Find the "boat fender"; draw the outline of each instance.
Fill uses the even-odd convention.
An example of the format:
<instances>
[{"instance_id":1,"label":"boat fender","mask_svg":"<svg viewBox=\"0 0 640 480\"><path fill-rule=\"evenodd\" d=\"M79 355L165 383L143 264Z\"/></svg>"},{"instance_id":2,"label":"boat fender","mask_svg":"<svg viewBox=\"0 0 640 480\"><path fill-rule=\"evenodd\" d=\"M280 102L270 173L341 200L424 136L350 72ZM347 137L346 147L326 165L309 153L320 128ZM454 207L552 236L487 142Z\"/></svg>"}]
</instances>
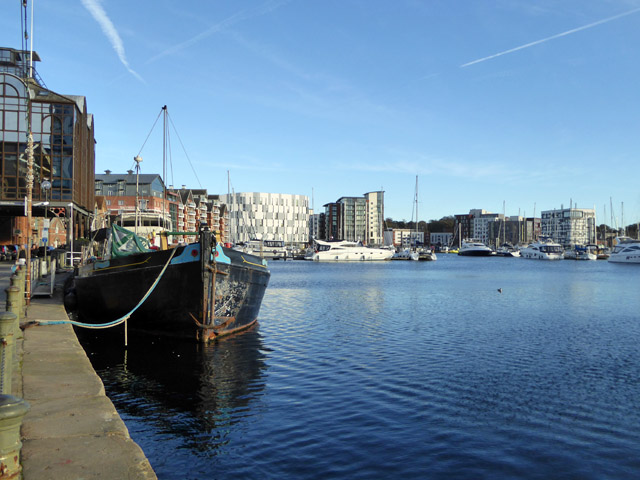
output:
<instances>
[{"instance_id":1,"label":"boat fender","mask_svg":"<svg viewBox=\"0 0 640 480\"><path fill-rule=\"evenodd\" d=\"M77 305L77 296L74 288L68 292L67 292L64 297L64 306L67 311L72 311L76 309Z\"/></svg>"},{"instance_id":2,"label":"boat fender","mask_svg":"<svg viewBox=\"0 0 640 480\"><path fill-rule=\"evenodd\" d=\"M74 292L75 288L75 280L74 276L70 275L65 280L63 287L63 292L65 296L68 293L73 290Z\"/></svg>"}]
</instances>

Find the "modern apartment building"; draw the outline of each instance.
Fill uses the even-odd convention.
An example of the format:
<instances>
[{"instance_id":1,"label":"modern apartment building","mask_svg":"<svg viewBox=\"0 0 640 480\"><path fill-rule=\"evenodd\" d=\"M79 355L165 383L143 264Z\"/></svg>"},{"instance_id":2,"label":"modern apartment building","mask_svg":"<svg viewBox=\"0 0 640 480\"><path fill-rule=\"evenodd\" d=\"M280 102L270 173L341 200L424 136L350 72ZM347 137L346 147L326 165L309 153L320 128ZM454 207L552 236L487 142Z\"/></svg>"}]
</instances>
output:
<instances>
[{"instance_id":1,"label":"modern apartment building","mask_svg":"<svg viewBox=\"0 0 640 480\"><path fill-rule=\"evenodd\" d=\"M384 191L375 191L363 194L366 202L366 209L365 213L366 217L365 238L366 245L384 245Z\"/></svg>"},{"instance_id":2,"label":"modern apartment building","mask_svg":"<svg viewBox=\"0 0 640 480\"><path fill-rule=\"evenodd\" d=\"M540 236L540 218L513 216L505 218L501 216L489 224L489 239L488 246L496 247L501 245L506 242L515 245L522 245L530 243Z\"/></svg>"},{"instance_id":3,"label":"modern apartment building","mask_svg":"<svg viewBox=\"0 0 640 480\"><path fill-rule=\"evenodd\" d=\"M481 213L476 214L473 219L473 238L481 242L486 245L491 245L491 227L495 224L504 223L504 215L491 213L482 211Z\"/></svg>"},{"instance_id":4,"label":"modern apartment building","mask_svg":"<svg viewBox=\"0 0 640 480\"><path fill-rule=\"evenodd\" d=\"M592 244L596 244L596 224L595 209L562 208L558 210L549 210L541 212L541 233L552 238L556 242L566 246Z\"/></svg>"},{"instance_id":5,"label":"modern apartment building","mask_svg":"<svg viewBox=\"0 0 640 480\"><path fill-rule=\"evenodd\" d=\"M309 200L307 196L302 195L275 193L245 192L220 195L221 201L226 204L229 210L229 235L233 243L246 242L253 239L274 240L282 240L288 245L304 246L309 240Z\"/></svg>"},{"instance_id":6,"label":"modern apartment building","mask_svg":"<svg viewBox=\"0 0 640 480\"><path fill-rule=\"evenodd\" d=\"M430 234L430 245L447 246L451 244L453 238L453 234L448 232L435 232Z\"/></svg>"},{"instance_id":7,"label":"modern apartment building","mask_svg":"<svg viewBox=\"0 0 640 480\"><path fill-rule=\"evenodd\" d=\"M424 232L408 229L394 228L396 229L389 229L384 232L384 245L389 246L393 246L397 248L406 248L424 245Z\"/></svg>"},{"instance_id":8,"label":"modern apartment building","mask_svg":"<svg viewBox=\"0 0 640 480\"><path fill-rule=\"evenodd\" d=\"M341 197L336 202L325 204L325 231L327 240L337 240L360 241L368 245L384 245L384 191L375 191L366 193L361 197Z\"/></svg>"}]
</instances>

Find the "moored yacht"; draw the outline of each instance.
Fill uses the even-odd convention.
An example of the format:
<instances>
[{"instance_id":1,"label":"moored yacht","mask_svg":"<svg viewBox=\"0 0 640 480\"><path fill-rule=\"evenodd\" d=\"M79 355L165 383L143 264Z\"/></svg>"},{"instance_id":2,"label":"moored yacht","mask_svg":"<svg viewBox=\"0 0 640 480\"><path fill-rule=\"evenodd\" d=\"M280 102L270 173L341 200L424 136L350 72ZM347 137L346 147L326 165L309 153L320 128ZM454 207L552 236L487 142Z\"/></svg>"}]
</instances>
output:
<instances>
[{"instance_id":1,"label":"moored yacht","mask_svg":"<svg viewBox=\"0 0 640 480\"><path fill-rule=\"evenodd\" d=\"M624 236L616 237L616 244L607 261L614 263L640 264L640 240Z\"/></svg>"},{"instance_id":2,"label":"moored yacht","mask_svg":"<svg viewBox=\"0 0 640 480\"><path fill-rule=\"evenodd\" d=\"M238 245L233 249L264 258L275 260L276 259L287 259L288 253L284 241L280 240L265 240L254 239Z\"/></svg>"},{"instance_id":3,"label":"moored yacht","mask_svg":"<svg viewBox=\"0 0 640 480\"><path fill-rule=\"evenodd\" d=\"M563 253L563 248L560 244L553 242L549 237L540 237L537 241L530 244L519 251L522 258L544 260L560 260L564 258Z\"/></svg>"},{"instance_id":4,"label":"moored yacht","mask_svg":"<svg viewBox=\"0 0 640 480\"><path fill-rule=\"evenodd\" d=\"M414 253L417 253L419 262L420 261L433 261L437 260L437 258L436 254L432 249L426 248L420 248Z\"/></svg>"},{"instance_id":5,"label":"moored yacht","mask_svg":"<svg viewBox=\"0 0 640 480\"><path fill-rule=\"evenodd\" d=\"M463 256L489 256L494 255L494 252L488 247L482 243L476 240L469 239L462 242L462 246L458 249L458 255Z\"/></svg>"},{"instance_id":6,"label":"moored yacht","mask_svg":"<svg viewBox=\"0 0 640 480\"><path fill-rule=\"evenodd\" d=\"M391 260L418 260L418 253L408 248L404 249L394 253L391 258Z\"/></svg>"},{"instance_id":7,"label":"moored yacht","mask_svg":"<svg viewBox=\"0 0 640 480\"><path fill-rule=\"evenodd\" d=\"M520 257L520 251L516 248L510 243L507 242L500 246L496 251L496 255L506 257Z\"/></svg>"},{"instance_id":8,"label":"moored yacht","mask_svg":"<svg viewBox=\"0 0 640 480\"><path fill-rule=\"evenodd\" d=\"M334 242L328 242L315 240L316 247L311 259L318 262L333 261L382 261L391 259L394 253L393 250L382 248L376 248L364 246L359 242L344 241Z\"/></svg>"}]
</instances>

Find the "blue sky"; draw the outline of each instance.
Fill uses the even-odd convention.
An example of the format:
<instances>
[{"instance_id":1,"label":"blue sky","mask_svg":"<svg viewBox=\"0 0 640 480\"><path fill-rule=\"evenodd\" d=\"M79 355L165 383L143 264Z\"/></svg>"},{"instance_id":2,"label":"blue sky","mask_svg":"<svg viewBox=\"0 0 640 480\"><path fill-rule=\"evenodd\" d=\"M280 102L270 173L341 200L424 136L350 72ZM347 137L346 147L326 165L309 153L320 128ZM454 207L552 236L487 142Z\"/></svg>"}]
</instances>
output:
<instances>
[{"instance_id":1,"label":"blue sky","mask_svg":"<svg viewBox=\"0 0 640 480\"><path fill-rule=\"evenodd\" d=\"M509 215L528 214L575 204L581 208L596 208L599 221L610 223L612 201L616 224L640 221L639 155L640 143L640 0L494 0L489 2L438 0L282 0L177 2L170 0L105 1L91 0L35 0L33 47L43 60L36 68L49 88L60 93L85 95L96 126L96 171L123 172L131 167L163 105L167 105L175 129L167 183L227 193L227 170L234 190L312 195L316 210L342 196L359 196L369 191L385 189L386 217L411 220L416 174L419 178L420 219L427 220L480 208ZM21 48L20 0L4 0L0 5L0 45ZM157 126L141 153L143 173L162 173L161 130Z\"/></svg>"}]
</instances>

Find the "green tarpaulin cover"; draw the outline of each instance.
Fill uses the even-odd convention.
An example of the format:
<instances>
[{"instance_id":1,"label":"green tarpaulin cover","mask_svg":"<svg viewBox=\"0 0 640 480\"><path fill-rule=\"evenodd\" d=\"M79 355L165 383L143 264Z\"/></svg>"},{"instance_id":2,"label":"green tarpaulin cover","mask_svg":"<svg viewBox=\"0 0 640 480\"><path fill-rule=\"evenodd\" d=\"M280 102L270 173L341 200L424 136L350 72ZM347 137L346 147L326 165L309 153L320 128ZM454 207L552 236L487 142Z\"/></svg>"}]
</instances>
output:
<instances>
[{"instance_id":1,"label":"green tarpaulin cover","mask_svg":"<svg viewBox=\"0 0 640 480\"><path fill-rule=\"evenodd\" d=\"M112 225L111 246L111 253L112 257L122 257L131 254L151 251L149 242L145 238L138 236L133 232L117 225Z\"/></svg>"}]
</instances>

